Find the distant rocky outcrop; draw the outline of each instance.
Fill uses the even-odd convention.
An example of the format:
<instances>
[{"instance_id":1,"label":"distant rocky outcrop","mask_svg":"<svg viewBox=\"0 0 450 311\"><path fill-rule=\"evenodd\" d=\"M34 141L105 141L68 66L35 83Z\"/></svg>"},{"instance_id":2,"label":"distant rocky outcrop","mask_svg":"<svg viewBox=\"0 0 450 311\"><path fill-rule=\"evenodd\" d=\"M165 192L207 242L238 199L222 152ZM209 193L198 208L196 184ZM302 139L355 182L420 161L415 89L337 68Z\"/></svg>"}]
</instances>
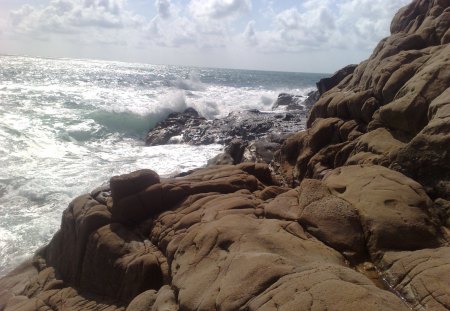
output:
<instances>
[{"instance_id":1,"label":"distant rocky outcrop","mask_svg":"<svg viewBox=\"0 0 450 311\"><path fill-rule=\"evenodd\" d=\"M165 179L148 169L112 178L108 185L76 198L64 212L60 229L49 244L38 251L34 258L0 280L0 310L122 310L126 311L149 310L293 310L450 310L450 38L450 0L415 0L396 14L391 26L392 35L381 41L369 59L335 80L336 84L324 92L312 108L307 129L282 140L271 164L240 162L246 159L247 142L236 135L228 143L227 155L215 162L221 164L232 163L237 165L212 165ZM209 122L193 114L189 118L201 124ZM169 126L179 127L173 117ZM185 136L183 130L172 132Z\"/></svg>"},{"instance_id":2,"label":"distant rocky outcrop","mask_svg":"<svg viewBox=\"0 0 450 311\"><path fill-rule=\"evenodd\" d=\"M163 145L168 143L172 141L177 142L176 138L184 133L187 129L196 128L200 126L205 124L207 120L203 116L202 118L195 109L191 108L187 108L184 112L180 113L174 112L168 115L166 119L160 122L147 134L146 139L146 145L152 146L159 145ZM191 134L189 137L192 137L191 140L198 137ZM184 140L184 137L181 137L177 140ZM199 141L198 144L202 144Z\"/></svg>"},{"instance_id":3,"label":"distant rocky outcrop","mask_svg":"<svg viewBox=\"0 0 450 311\"><path fill-rule=\"evenodd\" d=\"M289 135L306 127L306 111L299 110L282 112L263 112L256 110L249 110L234 112L225 117L220 119L208 120L202 117L191 107L181 113L173 113L165 120L159 123L147 133L146 144L150 146L161 145L169 143L185 143L193 145L215 144L222 144L226 147L224 153L212 160L210 164L235 164L245 161L269 162L273 159L273 155ZM236 157L236 141L241 145L242 154Z\"/></svg>"},{"instance_id":4,"label":"distant rocky outcrop","mask_svg":"<svg viewBox=\"0 0 450 311\"><path fill-rule=\"evenodd\" d=\"M272 106L272 110L277 110L275 109L283 108L288 111L309 111L309 110L319 98L320 94L318 90L309 92L306 96L283 93L279 94L277 99ZM320 83L327 78L319 80L318 85Z\"/></svg>"},{"instance_id":5,"label":"distant rocky outcrop","mask_svg":"<svg viewBox=\"0 0 450 311\"><path fill-rule=\"evenodd\" d=\"M304 108L305 107L300 104L303 102L303 97L299 95L296 95L284 93L280 93L277 99L274 103L272 107L272 111L278 108L283 107L287 110L297 110L295 109L303 110Z\"/></svg>"},{"instance_id":6,"label":"distant rocky outcrop","mask_svg":"<svg viewBox=\"0 0 450 311\"><path fill-rule=\"evenodd\" d=\"M170 142L175 143L187 143L193 145L200 145L216 143L219 144L228 144L234 139L241 139L247 142L265 138L269 135L275 134L280 135L289 134L305 128L306 116L306 112L263 112L256 110L247 110L235 112L231 112L228 116L219 119L209 120L202 117L193 108L189 108L181 113L173 113L165 120L159 123L152 129L148 133L146 139L146 145L153 146L166 144Z\"/></svg>"}]
</instances>

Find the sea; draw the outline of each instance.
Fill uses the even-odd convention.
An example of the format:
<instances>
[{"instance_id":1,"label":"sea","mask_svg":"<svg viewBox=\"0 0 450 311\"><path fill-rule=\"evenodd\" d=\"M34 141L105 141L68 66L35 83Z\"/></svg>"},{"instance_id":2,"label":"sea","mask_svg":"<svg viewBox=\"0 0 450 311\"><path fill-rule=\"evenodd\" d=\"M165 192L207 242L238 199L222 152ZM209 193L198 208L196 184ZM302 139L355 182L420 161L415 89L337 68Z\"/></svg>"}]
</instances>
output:
<instances>
[{"instance_id":1,"label":"sea","mask_svg":"<svg viewBox=\"0 0 450 311\"><path fill-rule=\"evenodd\" d=\"M249 109L270 110L279 93L284 92L304 96L315 88L315 82L328 75L322 74L207 68L76 59L53 59L0 55L0 276L5 275L21 262L29 258L39 248L49 242L53 234L59 229L62 213L72 199L107 182L112 176L144 168L153 169L162 176L168 176L205 165L208 160L222 151L222 145L190 146L181 144L149 147L144 144L145 133L172 112L192 107L208 119L224 117L230 112Z\"/></svg>"}]
</instances>

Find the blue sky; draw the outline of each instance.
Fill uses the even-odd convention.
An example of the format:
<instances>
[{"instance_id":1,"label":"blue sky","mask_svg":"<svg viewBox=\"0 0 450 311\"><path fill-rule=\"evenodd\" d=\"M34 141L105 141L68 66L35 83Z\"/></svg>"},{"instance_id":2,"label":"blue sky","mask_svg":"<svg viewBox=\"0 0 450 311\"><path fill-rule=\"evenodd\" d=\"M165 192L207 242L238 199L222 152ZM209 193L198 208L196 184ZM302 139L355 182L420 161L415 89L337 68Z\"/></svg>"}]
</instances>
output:
<instances>
[{"instance_id":1,"label":"blue sky","mask_svg":"<svg viewBox=\"0 0 450 311\"><path fill-rule=\"evenodd\" d=\"M367 58L379 40L388 35L390 22L396 11L410 0L192 0L0 0L0 53L52 57L91 58L122 61L234 68L312 72L332 72L350 63L357 63Z\"/></svg>"}]
</instances>

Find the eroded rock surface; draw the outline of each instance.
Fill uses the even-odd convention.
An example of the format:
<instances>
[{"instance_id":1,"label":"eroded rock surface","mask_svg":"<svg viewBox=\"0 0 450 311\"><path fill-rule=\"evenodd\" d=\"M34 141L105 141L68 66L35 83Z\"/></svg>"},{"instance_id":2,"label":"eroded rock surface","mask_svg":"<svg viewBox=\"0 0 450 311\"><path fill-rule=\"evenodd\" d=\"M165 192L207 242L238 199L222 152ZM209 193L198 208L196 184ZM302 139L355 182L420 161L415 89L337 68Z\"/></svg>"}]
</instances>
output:
<instances>
[{"instance_id":1,"label":"eroded rock surface","mask_svg":"<svg viewBox=\"0 0 450 311\"><path fill-rule=\"evenodd\" d=\"M380 42L369 59L361 63L353 70L342 70L341 79L334 87L325 91L312 109L308 122L308 130L288 139L283 146L277 158L280 173L284 175L288 184L295 184L303 178L322 178L327 171L343 165L364 164L373 164L382 165L401 172L423 184L433 199L440 197L448 200L450 195L449 142L450 137L448 108L450 99L450 46L448 40L450 21L450 1L424 1L415 1L397 13L391 25L392 35Z\"/></svg>"},{"instance_id":2,"label":"eroded rock surface","mask_svg":"<svg viewBox=\"0 0 450 311\"><path fill-rule=\"evenodd\" d=\"M111 184L120 183L134 185L135 192L128 191L119 196L112 187L112 194L107 189L77 198L66 210L60 231L49 244L37 254L34 260L35 276L23 287L12 289L4 296L4 310L30 310L34 307L39 310L96 310L100 309L113 310L259 310L313 310L312 306L335 309L358 310L362 306L369 310L407 310L406 305L390 291L379 287L368 277L356 271L346 258L359 262L367 259L362 223L357 213L357 207L332 194L331 188L319 181L305 181L300 188L291 190L276 186L267 165L246 163L236 166L215 166L195 171L187 176L163 180L144 189L136 180L157 180L154 174L147 171L112 178ZM337 234L336 223L349 227L348 237ZM127 199L140 205L122 204ZM106 199L103 204L92 195ZM61 238L71 236L70 244Z\"/></svg>"}]
</instances>

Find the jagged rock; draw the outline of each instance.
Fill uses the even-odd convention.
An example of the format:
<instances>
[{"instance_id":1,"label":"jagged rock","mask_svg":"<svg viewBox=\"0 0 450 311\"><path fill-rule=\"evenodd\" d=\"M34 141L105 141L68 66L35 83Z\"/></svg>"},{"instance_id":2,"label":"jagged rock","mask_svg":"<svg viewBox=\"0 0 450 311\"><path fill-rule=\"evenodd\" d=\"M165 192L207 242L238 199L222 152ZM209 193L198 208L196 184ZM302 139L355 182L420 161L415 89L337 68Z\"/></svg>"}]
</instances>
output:
<instances>
[{"instance_id":1,"label":"jagged rock","mask_svg":"<svg viewBox=\"0 0 450 311\"><path fill-rule=\"evenodd\" d=\"M155 128L150 131L149 132L146 137L146 145L151 145L151 146L167 144L171 139L183 133L186 128L192 127L196 127L206 122L206 119L200 116L196 110L192 108L187 108L183 113L179 113L175 112L170 114L165 120L157 124Z\"/></svg>"},{"instance_id":2,"label":"jagged rock","mask_svg":"<svg viewBox=\"0 0 450 311\"><path fill-rule=\"evenodd\" d=\"M237 164L242 162L244 153L248 143L240 139L233 139L225 148L223 153L220 154L209 160L208 161L208 165L230 165Z\"/></svg>"},{"instance_id":3,"label":"jagged rock","mask_svg":"<svg viewBox=\"0 0 450 311\"><path fill-rule=\"evenodd\" d=\"M309 111L317 101L320 97L320 93L317 89L316 91L312 91L307 94L307 97L303 103L303 104L307 109Z\"/></svg>"},{"instance_id":4,"label":"jagged rock","mask_svg":"<svg viewBox=\"0 0 450 311\"><path fill-rule=\"evenodd\" d=\"M319 95L321 95L336 86L343 80L348 76L353 73L357 66L358 65L352 64L341 69L334 73L331 77L320 79L320 80L317 84Z\"/></svg>"},{"instance_id":5,"label":"jagged rock","mask_svg":"<svg viewBox=\"0 0 450 311\"><path fill-rule=\"evenodd\" d=\"M211 120L204 119L190 113L174 114L170 115L168 119L162 122L158 123L156 127L150 130L147 135L146 144L151 146L165 144L170 142L177 143L186 143L194 145L200 145L216 143L227 145L236 139L241 140L245 143L275 135L281 135L294 132L304 128L306 113L301 111L281 113L275 112L261 112L257 110L248 110L246 111L233 112L224 118Z\"/></svg>"},{"instance_id":6,"label":"jagged rock","mask_svg":"<svg viewBox=\"0 0 450 311\"><path fill-rule=\"evenodd\" d=\"M272 106L272 110L279 108L282 106L287 110L303 110L304 108L305 107L301 104L305 101L304 100L301 95L296 95L284 93L280 93L277 99Z\"/></svg>"}]
</instances>

